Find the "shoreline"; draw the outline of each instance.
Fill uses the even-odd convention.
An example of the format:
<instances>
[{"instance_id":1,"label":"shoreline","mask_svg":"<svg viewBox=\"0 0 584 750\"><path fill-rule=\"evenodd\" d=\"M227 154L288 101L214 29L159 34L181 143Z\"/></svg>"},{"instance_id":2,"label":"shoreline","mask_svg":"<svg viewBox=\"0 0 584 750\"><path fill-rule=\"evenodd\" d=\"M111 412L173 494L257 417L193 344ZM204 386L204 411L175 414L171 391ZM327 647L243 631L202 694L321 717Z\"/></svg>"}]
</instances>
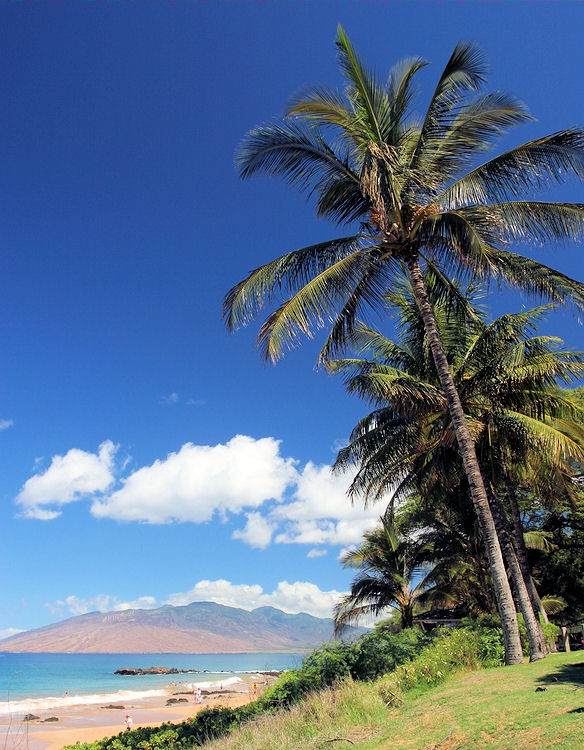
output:
<instances>
[{"instance_id":1,"label":"shoreline","mask_svg":"<svg viewBox=\"0 0 584 750\"><path fill-rule=\"evenodd\" d=\"M159 725L163 723L179 723L192 717L202 709L220 706L234 708L256 699L266 685L271 684L275 678L259 673L243 676L235 683L228 684L222 691L215 681L215 687L209 686L205 691L200 704L195 704L192 692L186 692L184 684L168 685L157 695L141 695L136 693L118 708L104 707L103 702L43 709L34 713L40 718L26 722L21 714L0 716L0 747L6 750L61 750L62 747L80 742L91 742L117 735L125 729L124 719L127 713L131 715L134 728ZM167 704L168 699L182 700L187 702ZM260 686L255 693L252 688L254 682ZM50 717L56 717L59 721L47 722Z\"/></svg>"}]
</instances>

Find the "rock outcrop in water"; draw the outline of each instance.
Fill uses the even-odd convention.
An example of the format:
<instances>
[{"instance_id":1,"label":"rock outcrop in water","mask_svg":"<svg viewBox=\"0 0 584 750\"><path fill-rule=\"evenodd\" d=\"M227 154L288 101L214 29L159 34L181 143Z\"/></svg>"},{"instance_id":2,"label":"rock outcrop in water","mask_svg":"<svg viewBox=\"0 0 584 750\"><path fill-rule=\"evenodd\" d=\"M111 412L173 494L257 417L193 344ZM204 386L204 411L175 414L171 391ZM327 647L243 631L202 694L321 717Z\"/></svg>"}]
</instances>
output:
<instances>
[{"instance_id":1,"label":"rock outcrop in water","mask_svg":"<svg viewBox=\"0 0 584 750\"><path fill-rule=\"evenodd\" d=\"M173 668L159 667L151 667L146 669L136 668L121 668L116 670L113 674L134 676L141 675L170 675L179 674L196 673L200 670L191 669L185 670Z\"/></svg>"}]
</instances>

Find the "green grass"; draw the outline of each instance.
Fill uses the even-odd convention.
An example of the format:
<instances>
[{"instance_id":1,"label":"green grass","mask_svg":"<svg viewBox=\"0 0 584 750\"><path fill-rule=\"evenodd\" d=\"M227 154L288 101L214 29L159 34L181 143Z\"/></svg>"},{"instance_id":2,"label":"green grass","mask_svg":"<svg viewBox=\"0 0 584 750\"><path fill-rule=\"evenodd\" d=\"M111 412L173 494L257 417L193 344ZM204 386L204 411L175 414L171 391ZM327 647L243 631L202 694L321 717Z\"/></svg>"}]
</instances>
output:
<instances>
[{"instance_id":1,"label":"green grass","mask_svg":"<svg viewBox=\"0 0 584 750\"><path fill-rule=\"evenodd\" d=\"M563 750L581 750L584 746L584 651L566 654L555 654L540 662L459 674L430 690L407 693L401 708L388 708L383 704L375 683L346 683L333 690L323 691L277 716L265 716L229 736L206 745L205 750L284 750L335 748L410 750L515 750L541 748ZM536 687L546 687L545 691L537 692Z\"/></svg>"}]
</instances>

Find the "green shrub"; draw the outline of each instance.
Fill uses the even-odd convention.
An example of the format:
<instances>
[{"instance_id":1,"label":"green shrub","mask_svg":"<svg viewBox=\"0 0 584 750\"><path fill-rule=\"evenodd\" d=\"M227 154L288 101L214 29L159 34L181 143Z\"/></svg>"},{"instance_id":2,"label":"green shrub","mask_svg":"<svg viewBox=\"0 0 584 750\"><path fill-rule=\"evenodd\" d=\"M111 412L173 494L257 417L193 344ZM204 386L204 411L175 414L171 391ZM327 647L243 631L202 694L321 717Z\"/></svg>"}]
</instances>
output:
<instances>
[{"instance_id":1,"label":"green shrub","mask_svg":"<svg viewBox=\"0 0 584 750\"><path fill-rule=\"evenodd\" d=\"M560 634L561 630L558 626L551 622L545 623L540 614L540 620L546 641L546 643L550 648L556 641Z\"/></svg>"},{"instance_id":2,"label":"green shrub","mask_svg":"<svg viewBox=\"0 0 584 750\"><path fill-rule=\"evenodd\" d=\"M479 636L479 657L482 665L486 667L504 665L505 652L503 634L499 616L496 614L485 614L472 619L468 618L463 621L464 627L469 630L476 632Z\"/></svg>"},{"instance_id":3,"label":"green shrub","mask_svg":"<svg viewBox=\"0 0 584 750\"><path fill-rule=\"evenodd\" d=\"M406 629L398 633L393 633L381 623L371 634L364 635L355 645L354 652L354 659L351 669L351 676L357 680L373 680L392 671L399 665L411 660L435 639L435 631L426 632L417 627Z\"/></svg>"},{"instance_id":4,"label":"green shrub","mask_svg":"<svg viewBox=\"0 0 584 750\"><path fill-rule=\"evenodd\" d=\"M403 699L403 693L414 688L424 689L434 686L450 675L462 671L471 671L480 668L483 664L481 654L485 649L481 643L483 636L476 630L463 628L455 630L443 629L439 630L435 641L421 652L414 660L401 665L391 674L380 680L378 690L386 705L399 705Z\"/></svg>"}]
</instances>

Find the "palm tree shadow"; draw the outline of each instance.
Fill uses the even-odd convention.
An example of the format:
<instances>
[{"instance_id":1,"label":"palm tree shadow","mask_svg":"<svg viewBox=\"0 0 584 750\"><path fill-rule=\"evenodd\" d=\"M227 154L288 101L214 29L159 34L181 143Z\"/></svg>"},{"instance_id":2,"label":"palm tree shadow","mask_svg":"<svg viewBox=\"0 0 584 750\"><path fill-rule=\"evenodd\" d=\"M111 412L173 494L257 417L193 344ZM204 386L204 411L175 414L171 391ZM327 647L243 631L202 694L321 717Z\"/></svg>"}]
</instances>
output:
<instances>
[{"instance_id":1,"label":"palm tree shadow","mask_svg":"<svg viewBox=\"0 0 584 750\"><path fill-rule=\"evenodd\" d=\"M551 682L556 683L571 684L577 687L584 687L584 662L579 663L568 663L561 666L553 672L551 672L538 678L536 682L548 684ZM574 710L576 712L584 712L584 708Z\"/></svg>"}]
</instances>

